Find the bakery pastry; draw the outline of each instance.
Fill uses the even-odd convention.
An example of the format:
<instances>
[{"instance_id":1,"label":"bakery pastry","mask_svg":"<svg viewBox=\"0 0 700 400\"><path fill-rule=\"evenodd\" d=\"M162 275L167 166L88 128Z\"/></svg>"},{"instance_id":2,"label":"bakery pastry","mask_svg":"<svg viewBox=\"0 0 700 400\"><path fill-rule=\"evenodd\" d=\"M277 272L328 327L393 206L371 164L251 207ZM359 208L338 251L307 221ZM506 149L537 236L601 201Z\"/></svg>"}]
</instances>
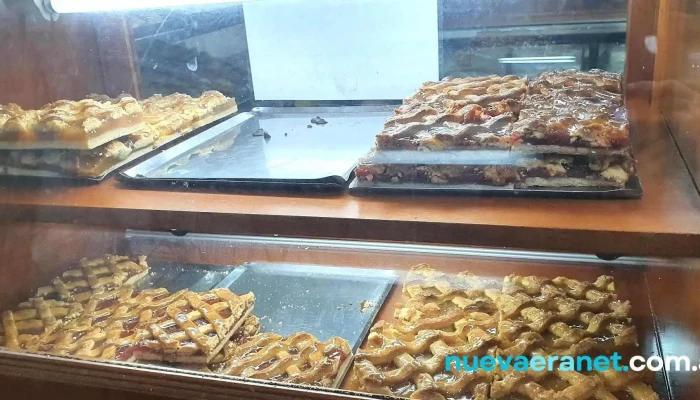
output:
<instances>
[{"instance_id":1,"label":"bakery pastry","mask_svg":"<svg viewBox=\"0 0 700 400\"><path fill-rule=\"evenodd\" d=\"M182 297L187 291L182 291L172 294L163 288L139 291L130 286L123 286L110 292L94 294L86 304L80 316L63 324L56 334L41 341L33 350L64 355L115 360L120 353L137 344L143 338L149 336L143 327L155 317L163 315L165 308Z\"/></svg>"},{"instance_id":2,"label":"bakery pastry","mask_svg":"<svg viewBox=\"0 0 700 400\"><path fill-rule=\"evenodd\" d=\"M305 332L299 332L285 338L277 334L271 333L262 333L254 336L247 341L237 346L233 355L218 372L223 374L258 379L266 379L280 382L304 384L327 387L337 387L352 359L352 352L348 342L342 338L334 337L325 342L321 342L312 335Z\"/></svg>"},{"instance_id":3,"label":"bakery pastry","mask_svg":"<svg viewBox=\"0 0 700 400\"><path fill-rule=\"evenodd\" d=\"M485 289L496 287L498 283L474 275L467 271L454 275L450 275L435 269L427 264L418 264L410 269L407 275L402 289L403 299L397 304L394 316L397 320L407 322L414 322L423 320L427 318L438 318L449 314L454 311L458 311L464 316L477 312L490 316L496 316L496 304L485 294Z\"/></svg>"},{"instance_id":4,"label":"bakery pastry","mask_svg":"<svg viewBox=\"0 0 700 400\"><path fill-rule=\"evenodd\" d=\"M48 299L54 299L84 303L88 301L93 294L102 293L115 289L123 285L132 284L148 274L148 266L145 255L132 259L126 256L107 255L102 259L81 259L78 268L66 271L59 277L54 278L49 286L40 287L36 292L36 296Z\"/></svg>"},{"instance_id":5,"label":"bakery pastry","mask_svg":"<svg viewBox=\"0 0 700 400\"><path fill-rule=\"evenodd\" d=\"M421 399L459 398L488 399L490 383L492 379L492 373L481 370L473 371L445 371L445 358L450 355L471 356L484 356L493 352L496 344L496 338L493 333L489 333L490 326L481 319L472 320L466 319L457 312L448 313L453 318L441 318L427 319L411 324L389 324L381 322L373 327L364 346L356 354L350 384L351 389L372 393Z\"/></svg>"},{"instance_id":6,"label":"bakery pastry","mask_svg":"<svg viewBox=\"0 0 700 400\"><path fill-rule=\"evenodd\" d=\"M526 91L526 80L512 76L491 76L480 78L447 78L439 82L427 82L412 96L404 100L404 104L395 110L395 114L385 122L383 131L376 137L377 149L401 149L440 150L456 148L510 147L512 143L512 135L506 130L519 110L521 101Z\"/></svg>"},{"instance_id":7,"label":"bakery pastry","mask_svg":"<svg viewBox=\"0 0 700 400\"><path fill-rule=\"evenodd\" d=\"M178 300L166 307L163 317L157 315L145 325L148 335L138 342L138 345L122 353L120 358L126 360L144 360L189 363L208 363L216 356L229 339L244 323L253 310L255 296L251 293L239 296L226 289L215 289L202 293L187 292Z\"/></svg>"},{"instance_id":8,"label":"bakery pastry","mask_svg":"<svg viewBox=\"0 0 700 400\"><path fill-rule=\"evenodd\" d=\"M242 327L223 345L222 349L209 363L206 370L209 372L217 372L226 365L223 364L233 357L238 346L244 343L254 336L259 333L260 327L260 322L259 318L253 315L249 315L245 320Z\"/></svg>"},{"instance_id":9,"label":"bakery pastry","mask_svg":"<svg viewBox=\"0 0 700 400\"><path fill-rule=\"evenodd\" d=\"M592 70L588 72L568 71L543 73L529 84L527 96L517 122L513 124L512 130L527 151L542 153L573 154L590 154L594 150L599 154L618 154L626 152L630 144L627 117L620 89L620 75L598 70Z\"/></svg>"},{"instance_id":10,"label":"bakery pastry","mask_svg":"<svg viewBox=\"0 0 700 400\"><path fill-rule=\"evenodd\" d=\"M142 108L138 101L131 97L124 97L115 102L104 102L88 99L77 101L61 100L46 105L39 110L24 110L14 104L0 107L0 148L11 149L59 148L66 149L91 149L115 139L132 133L143 128Z\"/></svg>"},{"instance_id":11,"label":"bakery pastry","mask_svg":"<svg viewBox=\"0 0 700 400\"><path fill-rule=\"evenodd\" d=\"M381 151L377 150L359 161L355 171L358 185L368 187L385 185L389 186L398 184L458 185L462 188L467 187L491 187L514 188L545 187L625 187L627 183L636 173L636 163L629 153L606 155L566 155L546 154L538 155L513 151L471 150L438 155L439 152L413 152L405 150Z\"/></svg>"},{"instance_id":12,"label":"bakery pastry","mask_svg":"<svg viewBox=\"0 0 700 400\"><path fill-rule=\"evenodd\" d=\"M51 300L46 300L42 298L33 298L28 301L20 304L15 311L4 311L0 317L0 345L13 350L32 350L37 348L42 342L55 339L57 333L65 322L76 318L82 313L83 309L80 303Z\"/></svg>"},{"instance_id":13,"label":"bakery pastry","mask_svg":"<svg viewBox=\"0 0 700 400\"><path fill-rule=\"evenodd\" d=\"M620 302L616 296L612 276L601 276L592 283L561 277L551 279L539 277L525 277L512 275L505 278L502 291L498 293L490 292L498 307L499 315L498 336L506 345L517 340L522 333L535 333L541 336L538 346L550 354L575 356L589 353L593 351L599 354L611 354L614 350L623 353L637 346L636 332L629 316L630 306L628 302Z\"/></svg>"},{"instance_id":14,"label":"bakery pastry","mask_svg":"<svg viewBox=\"0 0 700 400\"><path fill-rule=\"evenodd\" d=\"M395 322L379 321L371 330L366 342L356 354L349 385L350 389L373 393L421 399L471 398L478 399L626 399L655 400L659 397L648 384L648 377L642 372L627 371L579 372L565 370L557 360L550 371L516 371L512 368L502 369L498 366L492 371L445 370L446 356L500 356L504 359L511 357L556 356L609 355L616 351L625 360L638 353L636 332L629 316L629 303L618 300L613 280L610 276L602 276L592 283L561 277L552 279L537 277L508 276L500 283L464 272L454 275L443 273L426 264L411 267L402 289L402 297L394 312Z\"/></svg>"},{"instance_id":15,"label":"bakery pastry","mask_svg":"<svg viewBox=\"0 0 700 400\"><path fill-rule=\"evenodd\" d=\"M0 151L0 163L4 168L4 174L19 175L57 177L61 176L99 178L111 171L147 153L152 150L205 125L237 112L236 101L216 91L207 91L197 98L177 93L167 96L155 95L138 103L142 110L140 118L145 122L126 134L88 150L75 150L71 147L58 149L24 150L12 150ZM91 101L95 102L116 105L133 100L129 95L115 99L93 94L83 102ZM0 120L13 118L22 113L16 105L0 106Z\"/></svg>"}]
</instances>

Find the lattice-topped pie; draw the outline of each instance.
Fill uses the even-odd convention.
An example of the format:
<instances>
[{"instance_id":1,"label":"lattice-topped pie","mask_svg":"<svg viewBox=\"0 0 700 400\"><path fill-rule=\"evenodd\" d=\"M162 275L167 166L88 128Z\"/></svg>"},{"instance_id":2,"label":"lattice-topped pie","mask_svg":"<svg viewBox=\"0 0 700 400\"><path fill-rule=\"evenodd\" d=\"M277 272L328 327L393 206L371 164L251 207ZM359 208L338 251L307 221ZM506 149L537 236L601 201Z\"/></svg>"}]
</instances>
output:
<instances>
[{"instance_id":1,"label":"lattice-topped pie","mask_svg":"<svg viewBox=\"0 0 700 400\"><path fill-rule=\"evenodd\" d=\"M626 153L630 144L627 117L620 89L620 75L597 70L586 72L567 71L543 73L529 84L529 92L519 116L518 121L513 124L513 132L531 152L566 154L590 154L593 148L600 154L617 154Z\"/></svg>"},{"instance_id":2,"label":"lattice-topped pie","mask_svg":"<svg viewBox=\"0 0 700 400\"><path fill-rule=\"evenodd\" d=\"M60 100L46 105L39 110L25 110L14 104L0 107L0 148L19 149L42 148L59 148L90 149L143 128L142 108L139 102L131 97L124 97L115 102L108 101L104 102L91 99L85 99L78 101Z\"/></svg>"},{"instance_id":3,"label":"lattice-topped pie","mask_svg":"<svg viewBox=\"0 0 700 400\"><path fill-rule=\"evenodd\" d=\"M83 311L81 303L58 301L60 300L46 300L42 298L33 298L26 302L22 303L13 311L6 311L1 314L0 327L0 346L4 346L12 350L30 350L35 349L46 340L52 340L65 322L79 317Z\"/></svg>"},{"instance_id":4,"label":"lattice-topped pie","mask_svg":"<svg viewBox=\"0 0 700 400\"><path fill-rule=\"evenodd\" d=\"M178 300L169 305L162 316L156 316L144 326L149 334L139 341L138 345L128 351L123 351L121 359L133 359L203 364L211 361L219 352L233 334L242 326L254 308L255 296L251 293L239 296L226 289L214 289L203 293L187 292Z\"/></svg>"},{"instance_id":5,"label":"lattice-topped pie","mask_svg":"<svg viewBox=\"0 0 700 400\"><path fill-rule=\"evenodd\" d=\"M215 91L207 91L197 98L177 93L166 96L155 95L138 103L141 110L139 116L144 122L134 129L119 136L83 150L76 150L72 147L29 150L0 151L0 164L5 168L4 173L14 175L100 177L109 171L142 155L153 149L205 125L238 111L235 100ZM80 100L85 103L92 102L115 106L137 100L125 95L118 99L111 99L105 96L91 95L89 99ZM4 115L8 120L17 116L21 109L17 105L0 106L0 126Z\"/></svg>"},{"instance_id":6,"label":"lattice-topped pie","mask_svg":"<svg viewBox=\"0 0 700 400\"><path fill-rule=\"evenodd\" d=\"M395 115L387 119L382 132L376 136L378 149L407 149L438 150L458 148L491 147L509 147L512 143L512 138L507 129L517 113L526 90L526 80L512 76L491 76L482 78L448 78L439 82L427 82L411 97L404 100L404 104L395 110Z\"/></svg>"},{"instance_id":7,"label":"lattice-topped pie","mask_svg":"<svg viewBox=\"0 0 700 400\"><path fill-rule=\"evenodd\" d=\"M516 371L512 368L489 371L445 370L446 356L468 357L490 355L505 358L543 356L590 356L620 354L624 363L627 358L638 353L636 331L631 322L629 303L618 300L612 277L602 276L592 283L562 277L554 278L511 276L505 278L502 285L466 272L451 276L424 264L413 266L402 288L403 298L395 310L396 323L378 322L355 357L349 388L360 391L420 399L484 399L533 400L556 399L569 400L604 399L609 400L620 399L655 400L659 397L647 383L647 375L632 371L579 372L566 370L556 360L551 371Z\"/></svg>"},{"instance_id":8,"label":"lattice-topped pie","mask_svg":"<svg viewBox=\"0 0 700 400\"><path fill-rule=\"evenodd\" d=\"M499 310L499 336L506 344L515 341L523 333L533 332L542 336L541 346L544 350L556 355L565 354L574 356L592 352L609 354L613 351L637 346L636 332L629 316L630 308L629 302L619 301L615 293L613 279L609 276L601 276L592 283L561 277L551 279L539 277L525 277L512 275L505 278L502 292L493 295Z\"/></svg>"},{"instance_id":9,"label":"lattice-topped pie","mask_svg":"<svg viewBox=\"0 0 700 400\"><path fill-rule=\"evenodd\" d=\"M265 379L288 383L295 383L327 387L336 387L352 359L352 351L347 341L338 337L333 337L325 342L321 342L312 335L305 332L299 332L285 338L275 333L259 333L236 347L233 355L218 372L224 374L259 379Z\"/></svg>"},{"instance_id":10,"label":"lattice-topped pie","mask_svg":"<svg viewBox=\"0 0 700 400\"><path fill-rule=\"evenodd\" d=\"M139 256L136 260L125 256L106 255L103 259L81 259L78 268L66 271L59 277L53 279L50 286L40 287L35 296L50 299L70 300L82 303L87 302L93 294L106 292L124 285L132 284L148 274L148 265L146 261L146 256Z\"/></svg>"},{"instance_id":11,"label":"lattice-topped pie","mask_svg":"<svg viewBox=\"0 0 700 400\"><path fill-rule=\"evenodd\" d=\"M493 330L490 320L465 318L458 312L451 312L448 317L424 319L413 324L389 324L381 322L373 327L364 347L357 352L350 381L350 388L366 392L420 399L461 398L488 399L489 389L493 373L484 371L445 371L445 359L449 356L482 356L493 353L497 340L494 334L489 332Z\"/></svg>"},{"instance_id":12,"label":"lattice-topped pie","mask_svg":"<svg viewBox=\"0 0 700 400\"><path fill-rule=\"evenodd\" d=\"M453 276L435 269L427 264L420 264L411 268L404 282L402 291L404 299L396 307L394 317L402 321L412 322L427 318L432 318L445 315L452 311L460 311L466 314L476 311L495 316L496 304L485 294L484 289L496 287L498 283L474 275L466 271Z\"/></svg>"}]
</instances>

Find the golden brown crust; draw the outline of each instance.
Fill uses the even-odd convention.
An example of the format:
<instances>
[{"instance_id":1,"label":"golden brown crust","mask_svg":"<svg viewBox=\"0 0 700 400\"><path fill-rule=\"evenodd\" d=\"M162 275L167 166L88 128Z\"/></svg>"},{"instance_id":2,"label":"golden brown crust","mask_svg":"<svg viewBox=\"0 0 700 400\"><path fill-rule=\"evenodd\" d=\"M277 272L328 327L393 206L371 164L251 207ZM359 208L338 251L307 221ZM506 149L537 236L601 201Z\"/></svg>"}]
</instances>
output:
<instances>
[{"instance_id":1,"label":"golden brown crust","mask_svg":"<svg viewBox=\"0 0 700 400\"><path fill-rule=\"evenodd\" d=\"M333 386L346 363L350 361L352 352L348 342L342 338L334 337L325 342L321 342L312 335L305 332L299 332L285 338L273 333L262 333L254 336L237 347L233 355L219 372L223 374L258 379L266 379L289 383L295 383L327 387Z\"/></svg>"},{"instance_id":2,"label":"golden brown crust","mask_svg":"<svg viewBox=\"0 0 700 400\"><path fill-rule=\"evenodd\" d=\"M395 110L395 114L385 122L384 129L377 137L377 148L413 148L435 150L475 147L507 147L512 144L511 137L503 130L512 120L526 91L526 80L513 76L491 76L479 78L448 78L439 82L427 82L412 96L404 100L404 104Z\"/></svg>"}]
</instances>

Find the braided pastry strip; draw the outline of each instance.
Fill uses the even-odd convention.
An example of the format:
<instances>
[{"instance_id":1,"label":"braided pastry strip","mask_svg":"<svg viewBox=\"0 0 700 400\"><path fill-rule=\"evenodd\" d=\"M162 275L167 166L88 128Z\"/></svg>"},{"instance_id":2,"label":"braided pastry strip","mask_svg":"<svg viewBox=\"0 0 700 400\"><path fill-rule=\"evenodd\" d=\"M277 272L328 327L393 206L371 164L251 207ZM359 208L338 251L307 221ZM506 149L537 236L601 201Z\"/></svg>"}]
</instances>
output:
<instances>
[{"instance_id":1,"label":"braided pastry strip","mask_svg":"<svg viewBox=\"0 0 700 400\"><path fill-rule=\"evenodd\" d=\"M237 347L233 356L220 372L229 375L260 379L268 379L290 383L300 383L328 387L332 386L345 362L350 360L352 353L348 342L342 338L334 337L325 342L321 342L312 335L305 332L299 332L285 338L273 333L265 333L259 334Z\"/></svg>"},{"instance_id":2,"label":"braided pastry strip","mask_svg":"<svg viewBox=\"0 0 700 400\"><path fill-rule=\"evenodd\" d=\"M146 261L146 256L139 256L137 261L132 261L129 257L121 256L106 255L104 259L81 259L78 269L69 270L63 273L61 277L57 277L52 280L51 286L40 287L37 291L36 297L55 297L62 300L70 300L83 303L89 300L93 293L102 293L119 287L123 285L133 284L147 274L148 268Z\"/></svg>"},{"instance_id":3,"label":"braided pastry strip","mask_svg":"<svg viewBox=\"0 0 700 400\"><path fill-rule=\"evenodd\" d=\"M12 350L34 350L44 341L53 337L65 321L78 317L82 311L81 304L52 300L46 300L42 298L33 298L27 302L21 303L16 311L6 311L2 313L0 328L0 344L5 346Z\"/></svg>"}]
</instances>

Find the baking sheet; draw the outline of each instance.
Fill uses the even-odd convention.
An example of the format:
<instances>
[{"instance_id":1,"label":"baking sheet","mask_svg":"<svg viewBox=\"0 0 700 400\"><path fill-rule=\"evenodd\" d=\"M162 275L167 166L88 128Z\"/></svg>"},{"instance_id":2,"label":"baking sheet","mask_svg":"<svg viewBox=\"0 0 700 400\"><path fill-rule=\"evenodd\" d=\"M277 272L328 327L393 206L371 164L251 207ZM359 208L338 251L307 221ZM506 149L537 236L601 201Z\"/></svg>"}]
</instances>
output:
<instances>
[{"instance_id":1,"label":"baking sheet","mask_svg":"<svg viewBox=\"0 0 700 400\"><path fill-rule=\"evenodd\" d=\"M335 335L348 340L354 352L358 349L385 299L398 276L394 271L355 268L276 263L249 263L240 267L245 270L229 287L234 293L245 293L252 291L256 296L255 315L260 318L262 332L272 332L285 336L305 330L324 342Z\"/></svg>"},{"instance_id":2,"label":"baking sheet","mask_svg":"<svg viewBox=\"0 0 700 400\"><path fill-rule=\"evenodd\" d=\"M68 176L60 172L45 170L26 169L13 167L0 166L0 179L9 180L14 177L45 178L68 181L90 183L96 183L102 181L113 172L150 154L157 150L162 150L168 146L205 131L219 122L228 118L235 113L232 113L218 118L213 121L180 135L174 134L158 141L156 146L150 145L144 148L136 150L125 159L108 168L99 175L94 177L80 176Z\"/></svg>"},{"instance_id":3,"label":"baking sheet","mask_svg":"<svg viewBox=\"0 0 700 400\"><path fill-rule=\"evenodd\" d=\"M328 185L339 189L344 187L350 177L358 159L363 156L372 145L386 118L393 113L394 106L347 106L343 107L306 107L284 108L260 107L238 115L206 132L179 144L121 173L121 178L124 182L151 185L162 183L185 186L212 185L242 187L253 185L258 187L281 188L298 185ZM311 124L311 119L318 116L327 121L324 125ZM264 137L259 129L263 129L270 137Z\"/></svg>"},{"instance_id":4,"label":"baking sheet","mask_svg":"<svg viewBox=\"0 0 700 400\"><path fill-rule=\"evenodd\" d=\"M643 192L638 176L633 176L624 188L584 187L565 187L549 188L541 187L519 188L514 185L498 186L467 184L456 184L436 185L416 183L404 183L400 184L390 183L373 183L369 186L360 186L356 178L349 184L349 192L353 195L369 195L378 194L401 195L454 195L487 196L530 197L562 198L573 199L637 199L642 197Z\"/></svg>"}]
</instances>

